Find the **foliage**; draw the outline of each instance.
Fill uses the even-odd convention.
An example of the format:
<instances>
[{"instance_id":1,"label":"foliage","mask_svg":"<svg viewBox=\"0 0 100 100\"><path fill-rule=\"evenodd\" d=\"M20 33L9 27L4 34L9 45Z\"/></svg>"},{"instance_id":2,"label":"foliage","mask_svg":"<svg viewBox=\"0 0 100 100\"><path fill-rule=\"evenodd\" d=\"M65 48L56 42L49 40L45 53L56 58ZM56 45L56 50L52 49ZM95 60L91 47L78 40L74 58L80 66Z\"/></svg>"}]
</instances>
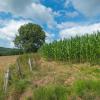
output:
<instances>
[{"instance_id":1,"label":"foliage","mask_svg":"<svg viewBox=\"0 0 100 100\"><path fill-rule=\"evenodd\" d=\"M67 100L67 91L66 87L57 85L49 85L51 86L41 87L37 88L39 89L34 90L34 100Z\"/></svg>"},{"instance_id":2,"label":"foliage","mask_svg":"<svg viewBox=\"0 0 100 100\"><path fill-rule=\"evenodd\" d=\"M3 56L14 55L22 54L22 51L20 49L16 49L8 48L0 47L0 56Z\"/></svg>"},{"instance_id":3,"label":"foliage","mask_svg":"<svg viewBox=\"0 0 100 100\"><path fill-rule=\"evenodd\" d=\"M98 80L80 80L76 81L73 85L73 92L75 96L76 97L80 97L81 99L82 100L99 100L100 98L100 81Z\"/></svg>"},{"instance_id":4,"label":"foliage","mask_svg":"<svg viewBox=\"0 0 100 100\"><path fill-rule=\"evenodd\" d=\"M20 66L23 77L19 77L19 75L16 64L9 66L11 73L9 84L6 97L5 96L2 89L3 85L3 73L0 77L0 100L4 100L5 97L7 100L8 100L11 96L12 100L19 100L22 98L20 97L26 98L29 100L79 100L99 100L100 98L99 93L100 95L100 79L99 81L100 75L100 69L98 65L94 66L95 67L85 64L70 64L66 65L65 63L63 64L59 63L59 64L53 62L49 62L42 60L38 54L25 54L18 57L17 61L19 60L20 62ZM34 63L38 63L39 68L36 71L34 68L32 72L30 72L30 71L28 63L28 59L30 58L33 59ZM28 95L24 95L28 93L30 94ZM31 94L33 91L33 95ZM41 62L41 63L38 62L42 61ZM26 99L22 99L25 100L27 100ZM83 80L78 80L81 79Z\"/></svg>"},{"instance_id":5,"label":"foliage","mask_svg":"<svg viewBox=\"0 0 100 100\"><path fill-rule=\"evenodd\" d=\"M29 23L27 24L26 24L20 27L18 31L18 33L20 34L16 35L15 41L14 39L15 46L22 49L26 52L36 52L41 46L41 44L42 46L45 41L45 33L42 28L38 25L30 23Z\"/></svg>"},{"instance_id":6,"label":"foliage","mask_svg":"<svg viewBox=\"0 0 100 100\"><path fill-rule=\"evenodd\" d=\"M19 80L14 83L15 92L16 91L20 93L22 93L27 87L29 82L27 80L23 79Z\"/></svg>"},{"instance_id":7,"label":"foliage","mask_svg":"<svg viewBox=\"0 0 100 100\"><path fill-rule=\"evenodd\" d=\"M22 94L22 92L23 94L26 88L27 88L29 84L28 80L24 79L18 79L20 80L12 81L9 88L8 97L11 96L12 96L12 100L19 100L19 99Z\"/></svg>"},{"instance_id":8,"label":"foliage","mask_svg":"<svg viewBox=\"0 0 100 100\"><path fill-rule=\"evenodd\" d=\"M89 35L88 34L80 37L81 36L71 37L70 39L66 39L58 41L59 42L55 41L52 43L43 45L41 49L40 50L41 53L45 58L54 60L58 60L72 62L91 62L89 63L98 62L100 59L99 60L100 56L100 32L99 32Z\"/></svg>"},{"instance_id":9,"label":"foliage","mask_svg":"<svg viewBox=\"0 0 100 100\"><path fill-rule=\"evenodd\" d=\"M0 74L0 100L3 100L4 98L3 85L3 76L4 75Z\"/></svg>"}]
</instances>

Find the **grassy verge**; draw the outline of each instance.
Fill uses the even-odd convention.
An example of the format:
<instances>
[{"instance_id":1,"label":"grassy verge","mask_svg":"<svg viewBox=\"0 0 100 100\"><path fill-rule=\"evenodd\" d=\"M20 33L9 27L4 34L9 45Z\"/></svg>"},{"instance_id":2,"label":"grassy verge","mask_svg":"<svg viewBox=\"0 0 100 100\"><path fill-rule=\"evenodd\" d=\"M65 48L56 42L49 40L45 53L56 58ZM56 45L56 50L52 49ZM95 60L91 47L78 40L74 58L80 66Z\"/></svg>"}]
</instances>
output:
<instances>
[{"instance_id":1,"label":"grassy verge","mask_svg":"<svg viewBox=\"0 0 100 100\"><path fill-rule=\"evenodd\" d=\"M73 85L68 87L69 86L57 85L49 85L48 87L48 85L44 87L40 87L34 90L33 99L34 100L99 100L100 98L100 80L96 81L98 80L78 80L74 82Z\"/></svg>"},{"instance_id":2,"label":"grassy verge","mask_svg":"<svg viewBox=\"0 0 100 100\"><path fill-rule=\"evenodd\" d=\"M33 99L36 100L67 100L67 88L63 86L57 85L48 85L50 86L40 87L34 90Z\"/></svg>"},{"instance_id":3,"label":"grassy verge","mask_svg":"<svg viewBox=\"0 0 100 100\"><path fill-rule=\"evenodd\" d=\"M100 98L99 93L100 95L100 69L99 65L92 65L92 66L89 64L68 64L60 62L49 61L49 62L40 57L39 55L35 54L27 54L19 57L17 61L21 62L20 63L20 66L23 77L20 77L16 67L17 64L10 66L10 70L12 71L11 76L11 78L9 82L9 85L7 93L6 100L10 99L11 100L34 100L99 100ZM32 62L33 71L31 73L28 62L29 58L31 58ZM1 98L4 96L1 94L4 93L0 91L1 95L1 96L0 100L5 100ZM0 87L1 89L1 85L3 81L0 81ZM0 79L2 80L2 75Z\"/></svg>"}]
</instances>

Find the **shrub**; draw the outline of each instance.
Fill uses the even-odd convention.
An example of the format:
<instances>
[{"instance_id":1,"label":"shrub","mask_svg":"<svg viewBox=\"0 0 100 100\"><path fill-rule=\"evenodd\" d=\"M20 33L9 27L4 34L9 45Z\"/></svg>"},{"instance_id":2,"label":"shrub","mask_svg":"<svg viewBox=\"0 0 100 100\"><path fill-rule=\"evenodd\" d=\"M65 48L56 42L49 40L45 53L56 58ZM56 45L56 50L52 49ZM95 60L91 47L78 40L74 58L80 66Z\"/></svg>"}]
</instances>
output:
<instances>
[{"instance_id":1,"label":"shrub","mask_svg":"<svg viewBox=\"0 0 100 100\"><path fill-rule=\"evenodd\" d=\"M26 80L22 79L14 83L14 87L16 92L23 93L26 88L27 87L29 82Z\"/></svg>"},{"instance_id":2,"label":"shrub","mask_svg":"<svg viewBox=\"0 0 100 100\"><path fill-rule=\"evenodd\" d=\"M3 100L4 99L4 95L3 86L3 75L4 74L0 73L0 100Z\"/></svg>"},{"instance_id":3,"label":"shrub","mask_svg":"<svg viewBox=\"0 0 100 100\"><path fill-rule=\"evenodd\" d=\"M9 89L10 93L9 91L10 94L8 95L12 97L12 100L19 100L19 99L21 95L25 90L27 87L29 83L28 81L24 79L20 79L20 80L14 82L13 80L13 82Z\"/></svg>"},{"instance_id":4,"label":"shrub","mask_svg":"<svg viewBox=\"0 0 100 100\"><path fill-rule=\"evenodd\" d=\"M34 91L34 100L67 100L67 91L66 87L62 86L54 85L50 85L52 86L40 87Z\"/></svg>"},{"instance_id":5,"label":"shrub","mask_svg":"<svg viewBox=\"0 0 100 100\"><path fill-rule=\"evenodd\" d=\"M77 80L73 86L73 91L76 97L79 97L83 100L99 100L100 98L100 81L90 80L78 80L78 82Z\"/></svg>"}]
</instances>

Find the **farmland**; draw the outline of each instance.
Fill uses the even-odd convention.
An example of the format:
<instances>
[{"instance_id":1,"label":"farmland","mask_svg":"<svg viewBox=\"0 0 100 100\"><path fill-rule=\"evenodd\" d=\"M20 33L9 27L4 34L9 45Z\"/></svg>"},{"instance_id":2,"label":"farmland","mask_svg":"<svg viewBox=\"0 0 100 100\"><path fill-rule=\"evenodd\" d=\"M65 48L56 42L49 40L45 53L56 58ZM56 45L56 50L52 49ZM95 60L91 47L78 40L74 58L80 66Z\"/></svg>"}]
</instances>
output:
<instances>
[{"instance_id":1,"label":"farmland","mask_svg":"<svg viewBox=\"0 0 100 100\"><path fill-rule=\"evenodd\" d=\"M0 59L0 72L6 69L10 64L14 64L16 61L17 56L1 56Z\"/></svg>"},{"instance_id":2,"label":"farmland","mask_svg":"<svg viewBox=\"0 0 100 100\"><path fill-rule=\"evenodd\" d=\"M5 72L7 70L7 66L9 67L10 79L8 76L8 84L6 88L6 93L3 89L4 77L4 73L1 73L0 80L0 100L15 100L16 97L16 100L100 100L100 62L99 64L100 58L99 60L100 52L100 42L99 44L100 38L100 33L98 32L97 34L87 35L80 37L77 36L74 38L59 41L55 41L52 43L48 44L44 44L37 53L29 53L18 56L11 56L1 57L0 60L0 67L1 72Z\"/></svg>"},{"instance_id":3,"label":"farmland","mask_svg":"<svg viewBox=\"0 0 100 100\"><path fill-rule=\"evenodd\" d=\"M62 96L62 94L64 98L58 100L80 100L99 100L100 97L99 96L100 90L99 92L100 82L100 66L98 65L92 65L88 63L74 64L58 61L48 61L39 55L37 54L27 54L20 56L18 59L20 60L21 72L24 76L24 78L20 77L19 74L16 73L16 66L11 66L12 72L12 78L9 82L13 84L10 84L8 89L7 96L6 100L14 100L16 97L16 100L27 100L30 98L33 100L51 100L50 98L54 95L53 94L59 98L63 97ZM34 62L33 69L33 70L31 73L30 70L28 63L27 64L29 57ZM57 91L57 95L56 92L54 92L58 90L60 91L60 95ZM45 92L47 93L45 96ZM56 100L57 99L51 99L54 100ZM13 58L12 56L11 60ZM15 57L14 57L15 59L17 58ZM88 94L87 92L88 90ZM16 96L17 94L17 98ZM41 96L42 94L42 98ZM49 99L46 99L47 98ZM74 99L75 98L77 99Z\"/></svg>"},{"instance_id":4,"label":"farmland","mask_svg":"<svg viewBox=\"0 0 100 100\"><path fill-rule=\"evenodd\" d=\"M54 60L65 61L73 63L82 63L86 62L93 63L98 63L100 58L100 32L98 32L91 35L87 35L89 34L82 36L77 36L73 38L72 36L70 39L66 39L58 41L59 42L55 41L53 43L49 44L45 44L40 50L40 51L45 58Z\"/></svg>"},{"instance_id":5,"label":"farmland","mask_svg":"<svg viewBox=\"0 0 100 100\"><path fill-rule=\"evenodd\" d=\"M0 5L0 100L100 100L100 0L1 0Z\"/></svg>"}]
</instances>

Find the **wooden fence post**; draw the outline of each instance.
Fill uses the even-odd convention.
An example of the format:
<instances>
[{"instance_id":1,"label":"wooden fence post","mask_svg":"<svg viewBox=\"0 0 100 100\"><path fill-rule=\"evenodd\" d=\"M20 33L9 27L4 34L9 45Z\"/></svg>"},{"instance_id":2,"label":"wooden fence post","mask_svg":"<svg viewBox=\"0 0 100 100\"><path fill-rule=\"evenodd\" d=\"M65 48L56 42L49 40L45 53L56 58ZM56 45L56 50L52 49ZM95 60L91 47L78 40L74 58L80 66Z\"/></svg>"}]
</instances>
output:
<instances>
[{"instance_id":1,"label":"wooden fence post","mask_svg":"<svg viewBox=\"0 0 100 100\"><path fill-rule=\"evenodd\" d=\"M32 62L30 58L29 57L29 62L28 60L30 71L33 71L32 64Z\"/></svg>"},{"instance_id":2,"label":"wooden fence post","mask_svg":"<svg viewBox=\"0 0 100 100\"><path fill-rule=\"evenodd\" d=\"M7 92L8 85L10 74L10 72L9 67L5 73L4 78L4 87L3 87L5 95Z\"/></svg>"},{"instance_id":3,"label":"wooden fence post","mask_svg":"<svg viewBox=\"0 0 100 100\"><path fill-rule=\"evenodd\" d=\"M21 70L19 61L17 59L17 67L16 65L18 73L21 78L23 78L23 76Z\"/></svg>"}]
</instances>

